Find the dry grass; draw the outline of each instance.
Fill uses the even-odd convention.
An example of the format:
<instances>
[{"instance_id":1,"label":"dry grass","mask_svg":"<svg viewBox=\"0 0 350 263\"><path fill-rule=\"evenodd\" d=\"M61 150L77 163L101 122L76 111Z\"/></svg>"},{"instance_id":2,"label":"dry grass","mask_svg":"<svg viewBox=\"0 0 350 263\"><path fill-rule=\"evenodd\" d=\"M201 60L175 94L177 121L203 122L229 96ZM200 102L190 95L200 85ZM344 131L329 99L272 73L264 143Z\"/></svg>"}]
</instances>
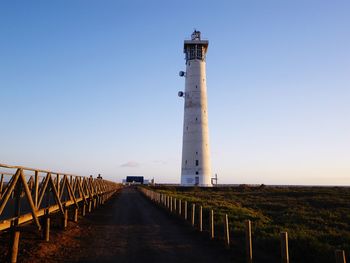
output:
<instances>
[{"instance_id":1,"label":"dry grass","mask_svg":"<svg viewBox=\"0 0 350 263\"><path fill-rule=\"evenodd\" d=\"M342 187L251 187L244 185L237 187L207 188L157 187L156 190L193 203L204 206L205 221L210 208L215 210L217 233L222 235L222 228L223 216L226 212L230 218L233 243L232 248L233 252L240 256L244 256L244 220L249 219L253 222L253 232L254 238L253 250L255 262L279 262L279 233L287 230L289 237L290 258L294 262L334 262L334 249L344 249L348 254L350 250L350 188Z\"/></svg>"}]
</instances>

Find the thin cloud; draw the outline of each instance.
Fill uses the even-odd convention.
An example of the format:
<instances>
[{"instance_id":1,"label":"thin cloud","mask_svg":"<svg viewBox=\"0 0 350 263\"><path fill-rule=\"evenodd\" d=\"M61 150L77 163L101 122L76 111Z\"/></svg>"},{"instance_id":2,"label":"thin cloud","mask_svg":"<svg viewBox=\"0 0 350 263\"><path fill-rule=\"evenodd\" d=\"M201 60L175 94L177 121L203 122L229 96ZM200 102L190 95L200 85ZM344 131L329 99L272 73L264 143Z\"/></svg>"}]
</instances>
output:
<instances>
[{"instance_id":1,"label":"thin cloud","mask_svg":"<svg viewBox=\"0 0 350 263\"><path fill-rule=\"evenodd\" d=\"M120 167L124 167L125 169L125 167L134 168L140 167L140 163L133 161L128 161L128 162L121 164Z\"/></svg>"}]
</instances>

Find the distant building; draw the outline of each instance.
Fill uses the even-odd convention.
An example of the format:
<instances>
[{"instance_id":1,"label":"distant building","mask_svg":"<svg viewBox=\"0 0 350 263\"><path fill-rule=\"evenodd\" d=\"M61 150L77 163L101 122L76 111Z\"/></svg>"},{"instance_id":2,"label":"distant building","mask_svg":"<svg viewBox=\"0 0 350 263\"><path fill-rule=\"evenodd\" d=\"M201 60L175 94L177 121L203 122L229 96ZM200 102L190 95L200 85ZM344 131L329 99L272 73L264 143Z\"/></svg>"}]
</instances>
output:
<instances>
[{"instance_id":1,"label":"distant building","mask_svg":"<svg viewBox=\"0 0 350 263\"><path fill-rule=\"evenodd\" d=\"M126 179L126 183L129 184L144 184L144 177L142 176L127 176Z\"/></svg>"},{"instance_id":2,"label":"distant building","mask_svg":"<svg viewBox=\"0 0 350 263\"><path fill-rule=\"evenodd\" d=\"M127 185L134 184L152 185L156 184L155 183L154 178L150 180L151 179L145 179L144 176L127 176L126 179L122 179L122 184L129 184Z\"/></svg>"}]
</instances>

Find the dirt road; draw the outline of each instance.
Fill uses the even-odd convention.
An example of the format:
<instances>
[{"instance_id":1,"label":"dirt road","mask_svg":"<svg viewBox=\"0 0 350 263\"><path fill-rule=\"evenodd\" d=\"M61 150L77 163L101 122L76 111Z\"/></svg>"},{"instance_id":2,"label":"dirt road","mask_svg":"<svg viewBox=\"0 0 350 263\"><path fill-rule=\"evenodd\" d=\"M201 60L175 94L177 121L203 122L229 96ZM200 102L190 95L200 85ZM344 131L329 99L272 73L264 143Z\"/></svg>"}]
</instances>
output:
<instances>
[{"instance_id":1,"label":"dirt road","mask_svg":"<svg viewBox=\"0 0 350 263\"><path fill-rule=\"evenodd\" d=\"M39 246L37 251L28 254L24 261L32 262L34 258L38 262L152 262L164 262L169 263L192 262L232 262L227 252L211 243L190 228L183 225L150 202L137 191L131 188L126 188L107 204L103 207L96 210L85 218L81 219L80 224L72 226L67 230L53 237L49 243L42 242Z\"/></svg>"}]
</instances>

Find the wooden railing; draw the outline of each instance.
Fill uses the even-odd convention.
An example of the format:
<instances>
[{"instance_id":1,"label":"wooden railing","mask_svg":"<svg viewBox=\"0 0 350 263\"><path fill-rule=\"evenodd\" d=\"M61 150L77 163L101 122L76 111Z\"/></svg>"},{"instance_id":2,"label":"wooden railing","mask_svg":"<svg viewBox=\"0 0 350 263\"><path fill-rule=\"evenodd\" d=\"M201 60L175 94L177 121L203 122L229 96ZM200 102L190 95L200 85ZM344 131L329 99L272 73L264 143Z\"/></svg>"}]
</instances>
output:
<instances>
[{"instance_id":1,"label":"wooden railing","mask_svg":"<svg viewBox=\"0 0 350 263\"><path fill-rule=\"evenodd\" d=\"M0 164L0 231L8 229L13 229L11 262L16 262L19 235L18 226L25 223L34 222L39 231L43 228L45 238L48 242L49 237L50 223L50 214L59 213L62 215L64 228L66 227L68 218L68 208L74 211L74 222L78 217L79 208L81 208L81 214L85 215L87 208L89 212L94 208L104 203L120 188L119 184L99 178L86 177L38 169ZM44 229L39 220L40 217L46 217Z\"/></svg>"}]
</instances>

